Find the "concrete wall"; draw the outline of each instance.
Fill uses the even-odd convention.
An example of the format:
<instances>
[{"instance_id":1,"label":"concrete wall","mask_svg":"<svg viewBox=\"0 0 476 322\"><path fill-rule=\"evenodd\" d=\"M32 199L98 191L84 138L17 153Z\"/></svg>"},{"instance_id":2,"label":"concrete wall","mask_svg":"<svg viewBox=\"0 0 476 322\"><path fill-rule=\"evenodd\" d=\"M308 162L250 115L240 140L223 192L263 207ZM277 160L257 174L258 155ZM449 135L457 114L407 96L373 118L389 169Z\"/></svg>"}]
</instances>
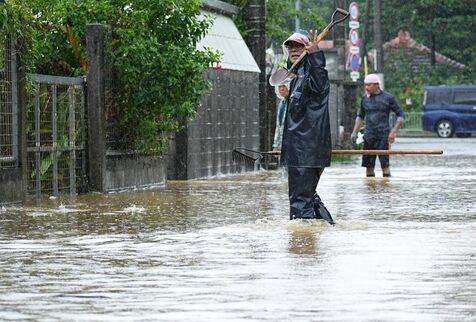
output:
<instances>
[{"instance_id":1,"label":"concrete wall","mask_svg":"<svg viewBox=\"0 0 476 322\"><path fill-rule=\"evenodd\" d=\"M206 177L218 174L227 174L242 171L240 167L232 161L232 150L236 147L244 147L259 150L259 73L228 70L219 70L209 69L205 76L212 84L213 88L211 92L204 96L198 115L185 130L175 135L169 155L168 179L189 179Z\"/></svg>"},{"instance_id":2,"label":"concrete wall","mask_svg":"<svg viewBox=\"0 0 476 322\"><path fill-rule=\"evenodd\" d=\"M23 199L23 189L22 172L20 168L15 168L11 169L0 169L0 204L20 203Z\"/></svg>"},{"instance_id":3,"label":"concrete wall","mask_svg":"<svg viewBox=\"0 0 476 322\"><path fill-rule=\"evenodd\" d=\"M106 180L104 190L108 192L113 191L147 188L164 186L166 181L166 158L161 156L149 156L133 154L119 153L108 152L106 159Z\"/></svg>"}]
</instances>

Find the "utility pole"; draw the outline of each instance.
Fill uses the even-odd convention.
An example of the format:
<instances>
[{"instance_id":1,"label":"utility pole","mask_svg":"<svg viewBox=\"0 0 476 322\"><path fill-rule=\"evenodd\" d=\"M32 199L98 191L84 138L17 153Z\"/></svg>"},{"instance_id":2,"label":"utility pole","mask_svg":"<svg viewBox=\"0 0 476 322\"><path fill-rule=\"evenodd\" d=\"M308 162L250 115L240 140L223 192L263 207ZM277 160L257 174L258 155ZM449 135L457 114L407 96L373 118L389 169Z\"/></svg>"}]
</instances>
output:
<instances>
[{"instance_id":1,"label":"utility pole","mask_svg":"<svg viewBox=\"0 0 476 322\"><path fill-rule=\"evenodd\" d=\"M338 65L337 63L338 68L337 75L338 79L344 79L346 58L345 57L345 49L346 25L349 21L347 19L346 22L337 24L333 28L332 34L334 46L338 51L337 53L338 57ZM341 8L348 11L349 4L349 0L334 0L334 9Z\"/></svg>"},{"instance_id":2,"label":"utility pole","mask_svg":"<svg viewBox=\"0 0 476 322\"><path fill-rule=\"evenodd\" d=\"M266 151L270 149L270 139L266 132L268 120L267 105L267 86L266 63L266 0L249 0L245 9L246 11L246 23L248 30L250 30L246 40L251 52L261 71L259 77L259 108L260 148L261 150Z\"/></svg>"},{"instance_id":3,"label":"utility pole","mask_svg":"<svg viewBox=\"0 0 476 322\"><path fill-rule=\"evenodd\" d=\"M298 15L296 15L295 22L295 29L296 31L300 29L301 29L300 23L300 19ZM295 8L297 14L300 11L301 7L301 2L300 0L296 0L295 3Z\"/></svg>"},{"instance_id":4,"label":"utility pole","mask_svg":"<svg viewBox=\"0 0 476 322\"><path fill-rule=\"evenodd\" d=\"M347 19L344 23L336 24L333 28L333 36L334 46L336 47L340 47L344 48L345 46L345 37L346 23L348 23ZM349 4L347 0L334 0L334 8L341 8L345 10L348 10Z\"/></svg>"},{"instance_id":5,"label":"utility pole","mask_svg":"<svg viewBox=\"0 0 476 322\"><path fill-rule=\"evenodd\" d=\"M375 46L377 51L376 58L377 62L376 67L376 73L383 73L383 68L384 64L383 57L384 57L383 53L382 34L381 17L382 15L381 0L374 0L375 2L374 30Z\"/></svg>"},{"instance_id":6,"label":"utility pole","mask_svg":"<svg viewBox=\"0 0 476 322\"><path fill-rule=\"evenodd\" d=\"M361 39L360 47L360 51L362 59L365 59L368 53L367 52L367 44L369 32L369 28L371 7L371 0L366 0L365 5L365 21L363 25L363 31Z\"/></svg>"}]
</instances>

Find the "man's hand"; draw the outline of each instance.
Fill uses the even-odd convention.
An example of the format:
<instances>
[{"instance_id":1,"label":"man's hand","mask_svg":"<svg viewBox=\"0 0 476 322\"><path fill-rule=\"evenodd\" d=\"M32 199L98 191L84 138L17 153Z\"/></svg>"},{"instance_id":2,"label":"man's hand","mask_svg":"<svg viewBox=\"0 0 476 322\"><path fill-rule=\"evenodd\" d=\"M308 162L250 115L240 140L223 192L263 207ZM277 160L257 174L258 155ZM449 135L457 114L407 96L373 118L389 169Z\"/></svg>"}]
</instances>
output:
<instances>
[{"instance_id":1,"label":"man's hand","mask_svg":"<svg viewBox=\"0 0 476 322\"><path fill-rule=\"evenodd\" d=\"M395 142L396 134L394 131L391 131L388 137L388 142L389 146Z\"/></svg>"},{"instance_id":2,"label":"man's hand","mask_svg":"<svg viewBox=\"0 0 476 322\"><path fill-rule=\"evenodd\" d=\"M356 144L357 142L357 132L352 132L351 136L351 140L353 144Z\"/></svg>"},{"instance_id":3,"label":"man's hand","mask_svg":"<svg viewBox=\"0 0 476 322\"><path fill-rule=\"evenodd\" d=\"M310 30L309 34L310 34L309 38L310 40L306 45L305 47L308 52L311 53L316 52L320 50L318 44L317 40L318 36L317 30Z\"/></svg>"}]
</instances>

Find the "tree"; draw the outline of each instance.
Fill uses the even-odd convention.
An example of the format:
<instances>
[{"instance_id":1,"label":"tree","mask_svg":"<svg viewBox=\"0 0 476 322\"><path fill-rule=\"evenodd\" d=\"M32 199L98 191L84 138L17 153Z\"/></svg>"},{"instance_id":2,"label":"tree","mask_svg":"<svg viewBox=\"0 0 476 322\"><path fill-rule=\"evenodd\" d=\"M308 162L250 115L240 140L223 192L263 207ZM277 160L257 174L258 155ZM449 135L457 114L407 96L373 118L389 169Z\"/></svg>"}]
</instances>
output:
<instances>
[{"instance_id":1,"label":"tree","mask_svg":"<svg viewBox=\"0 0 476 322\"><path fill-rule=\"evenodd\" d=\"M455 60L463 63L473 70L476 70L476 44L473 39L476 32L476 0L462 1L453 0L449 1L428 0L420 1L401 1L397 2L388 0L383 0L383 19L386 23L383 26L383 31L384 39L388 40L394 37L400 29L409 31L414 39L423 44Z\"/></svg>"},{"instance_id":2,"label":"tree","mask_svg":"<svg viewBox=\"0 0 476 322\"><path fill-rule=\"evenodd\" d=\"M333 11L329 1L319 0L300 0L300 9L296 9L295 0L266 0L266 7L267 12L266 17L266 34L268 47L279 47L284 40L295 30L295 19L299 18L302 29L308 30L313 29L321 30L327 25L326 21ZM248 32L243 21L243 9L235 20L235 22L240 30L241 34L245 39ZM241 8L245 8L249 0L226 0L226 2L236 5Z\"/></svg>"},{"instance_id":3,"label":"tree","mask_svg":"<svg viewBox=\"0 0 476 322\"><path fill-rule=\"evenodd\" d=\"M53 74L67 76L85 74L85 24L95 22L110 25L109 54L116 75L115 90L115 102L117 106L115 129L117 147L125 149L137 149L150 152L165 152L168 140L165 133L178 130L182 120L194 117L201 102L201 96L208 88L208 83L201 78L205 69L218 59L218 53L207 50L201 51L196 49L196 44L205 34L212 22L211 18L200 18L201 0L178 0L160 1L138 0L133 1L123 0L98 1L94 0L63 0L59 1L41 0L29 0L24 6L34 26L31 48L33 59L32 72Z\"/></svg>"},{"instance_id":4,"label":"tree","mask_svg":"<svg viewBox=\"0 0 476 322\"><path fill-rule=\"evenodd\" d=\"M420 110L423 97L423 87L427 85L452 84L476 82L476 76L474 72L476 67L476 45L473 40L476 29L476 0L470 0L470 3L453 0L449 1L426 0L420 1L398 1L382 0L382 34L383 42L387 42L396 37L400 30L408 31L414 40L438 52L466 65L468 68L463 70L455 69L443 64L436 64L433 57L433 65L415 64L415 57L422 54L410 49L386 50L384 71L386 89L396 95L400 102L404 102L406 98L410 98L414 103L407 109ZM370 18L361 6L362 19L364 23L374 19L374 14L370 10ZM366 46L368 50L375 47L374 35L370 34Z\"/></svg>"}]
</instances>

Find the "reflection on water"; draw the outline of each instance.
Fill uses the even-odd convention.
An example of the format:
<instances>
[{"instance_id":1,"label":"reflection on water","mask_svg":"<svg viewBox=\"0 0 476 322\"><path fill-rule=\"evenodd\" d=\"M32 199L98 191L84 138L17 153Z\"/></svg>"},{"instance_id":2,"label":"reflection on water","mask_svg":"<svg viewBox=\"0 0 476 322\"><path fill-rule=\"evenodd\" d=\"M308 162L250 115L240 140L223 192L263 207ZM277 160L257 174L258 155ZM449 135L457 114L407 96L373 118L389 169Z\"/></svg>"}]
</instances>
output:
<instances>
[{"instance_id":1,"label":"reflection on water","mask_svg":"<svg viewBox=\"0 0 476 322\"><path fill-rule=\"evenodd\" d=\"M307 220L303 220L302 222L292 223L288 224L289 236L289 252L293 254L300 255L317 255L317 251L318 243L320 232L322 225L326 225L326 223Z\"/></svg>"},{"instance_id":2,"label":"reflection on water","mask_svg":"<svg viewBox=\"0 0 476 322\"><path fill-rule=\"evenodd\" d=\"M162 190L106 195L84 195L73 198L47 199L21 207L0 207L0 320L5 321L248 321L473 321L476 314L476 207L473 196L476 173L473 154L452 153L436 157L392 157L392 178L366 178L357 158L349 164L335 164L324 172L318 191L337 223L334 227L320 221L288 221L287 179L278 171L183 182L175 180ZM463 151L473 151L474 141L457 141ZM405 149L418 148L415 142L409 142Z\"/></svg>"}]
</instances>

